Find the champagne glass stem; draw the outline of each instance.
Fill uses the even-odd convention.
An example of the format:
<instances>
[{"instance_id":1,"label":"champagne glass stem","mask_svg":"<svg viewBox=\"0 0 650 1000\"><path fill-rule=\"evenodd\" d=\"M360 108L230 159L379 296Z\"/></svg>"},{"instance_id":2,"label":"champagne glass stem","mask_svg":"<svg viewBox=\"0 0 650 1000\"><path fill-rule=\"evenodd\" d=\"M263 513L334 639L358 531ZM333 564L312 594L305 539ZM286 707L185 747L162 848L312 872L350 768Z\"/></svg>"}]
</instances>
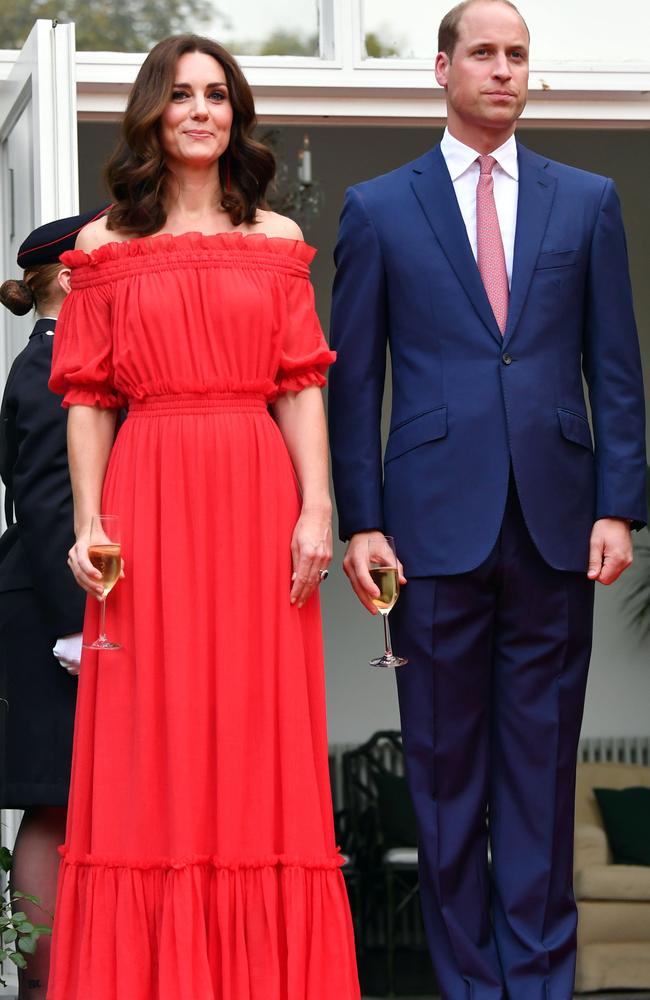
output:
<instances>
[{"instance_id":1,"label":"champagne glass stem","mask_svg":"<svg viewBox=\"0 0 650 1000\"><path fill-rule=\"evenodd\" d=\"M385 647L385 654L388 658L393 656L391 639L388 618L389 616L387 612L382 615L384 629Z\"/></svg>"},{"instance_id":2,"label":"champagne glass stem","mask_svg":"<svg viewBox=\"0 0 650 1000\"><path fill-rule=\"evenodd\" d=\"M106 601L106 597L103 597L100 602L101 609L100 614L100 634L99 638L101 642L106 642L107 638L105 631L105 617Z\"/></svg>"}]
</instances>

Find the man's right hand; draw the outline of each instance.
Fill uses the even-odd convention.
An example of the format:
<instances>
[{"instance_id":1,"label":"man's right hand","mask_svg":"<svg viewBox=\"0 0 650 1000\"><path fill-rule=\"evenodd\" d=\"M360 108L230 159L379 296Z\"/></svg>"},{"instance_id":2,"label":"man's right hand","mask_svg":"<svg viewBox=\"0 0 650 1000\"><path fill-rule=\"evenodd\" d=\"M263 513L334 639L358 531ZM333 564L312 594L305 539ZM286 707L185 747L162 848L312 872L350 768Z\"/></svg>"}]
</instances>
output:
<instances>
[{"instance_id":1,"label":"man's right hand","mask_svg":"<svg viewBox=\"0 0 650 1000\"><path fill-rule=\"evenodd\" d=\"M380 594L379 588L373 583L369 570L369 562L374 556L378 560L386 557L386 544L383 533L376 531L355 533L350 539L343 562L343 568L360 602L375 616L378 612L372 598L378 598ZM398 565L400 585L406 584L406 580L401 563L398 559ZM392 558L392 552L388 558Z\"/></svg>"}]
</instances>

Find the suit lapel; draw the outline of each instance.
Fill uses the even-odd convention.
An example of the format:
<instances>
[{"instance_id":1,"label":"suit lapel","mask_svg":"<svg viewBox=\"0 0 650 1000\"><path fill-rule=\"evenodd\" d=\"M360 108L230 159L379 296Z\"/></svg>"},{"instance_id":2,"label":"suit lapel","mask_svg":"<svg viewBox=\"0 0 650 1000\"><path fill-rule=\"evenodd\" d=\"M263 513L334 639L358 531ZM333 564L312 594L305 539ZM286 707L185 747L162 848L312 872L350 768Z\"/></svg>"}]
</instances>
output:
<instances>
[{"instance_id":1,"label":"suit lapel","mask_svg":"<svg viewBox=\"0 0 650 1000\"><path fill-rule=\"evenodd\" d=\"M439 145L417 163L411 185L420 206L443 251L479 316L492 335L502 344L502 337L485 291L467 235L466 229L449 173Z\"/></svg>"},{"instance_id":2,"label":"suit lapel","mask_svg":"<svg viewBox=\"0 0 650 1000\"><path fill-rule=\"evenodd\" d=\"M513 335L521 315L547 225L555 193L556 179L545 170L546 161L518 145L519 173L519 185L512 282L504 343Z\"/></svg>"}]
</instances>

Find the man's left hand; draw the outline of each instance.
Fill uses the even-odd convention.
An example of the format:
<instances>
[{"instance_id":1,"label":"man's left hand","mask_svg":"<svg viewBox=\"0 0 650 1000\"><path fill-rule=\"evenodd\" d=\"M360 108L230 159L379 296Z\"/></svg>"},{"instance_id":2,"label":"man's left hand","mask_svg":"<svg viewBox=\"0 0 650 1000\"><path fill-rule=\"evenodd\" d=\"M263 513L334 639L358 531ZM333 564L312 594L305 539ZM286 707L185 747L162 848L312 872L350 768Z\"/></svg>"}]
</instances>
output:
<instances>
[{"instance_id":1,"label":"man's left hand","mask_svg":"<svg viewBox=\"0 0 650 1000\"><path fill-rule=\"evenodd\" d=\"M605 585L615 582L621 574L625 570L633 563L633 550L630 525L628 521L618 518L603 518L595 522L591 534L590 542L588 578Z\"/></svg>"}]
</instances>

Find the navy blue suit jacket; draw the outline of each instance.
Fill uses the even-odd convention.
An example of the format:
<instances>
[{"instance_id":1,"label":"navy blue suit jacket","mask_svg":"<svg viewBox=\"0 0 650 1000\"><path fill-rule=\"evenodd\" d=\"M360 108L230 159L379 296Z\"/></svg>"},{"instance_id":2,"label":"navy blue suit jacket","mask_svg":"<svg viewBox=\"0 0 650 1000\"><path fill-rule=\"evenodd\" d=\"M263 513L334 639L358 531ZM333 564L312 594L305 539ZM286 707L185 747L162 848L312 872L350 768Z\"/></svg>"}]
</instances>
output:
<instances>
[{"instance_id":1,"label":"navy blue suit jacket","mask_svg":"<svg viewBox=\"0 0 650 1000\"><path fill-rule=\"evenodd\" d=\"M644 406L641 367L619 201L612 181L544 158L519 145L519 193L511 295L505 336L498 329L480 277L446 165L439 147L393 172L355 186L347 191L337 246L331 341L339 356L331 372L329 399L333 468L341 537L376 527L395 536L407 574L419 576L466 572L482 564L495 544L504 512L511 463L527 527L543 558L556 569L586 571L590 531L595 519L615 515L642 524L646 521ZM392 401L390 432L382 462L380 428L387 345L391 355ZM588 385L594 441L587 416L582 374Z\"/></svg>"}]
</instances>

